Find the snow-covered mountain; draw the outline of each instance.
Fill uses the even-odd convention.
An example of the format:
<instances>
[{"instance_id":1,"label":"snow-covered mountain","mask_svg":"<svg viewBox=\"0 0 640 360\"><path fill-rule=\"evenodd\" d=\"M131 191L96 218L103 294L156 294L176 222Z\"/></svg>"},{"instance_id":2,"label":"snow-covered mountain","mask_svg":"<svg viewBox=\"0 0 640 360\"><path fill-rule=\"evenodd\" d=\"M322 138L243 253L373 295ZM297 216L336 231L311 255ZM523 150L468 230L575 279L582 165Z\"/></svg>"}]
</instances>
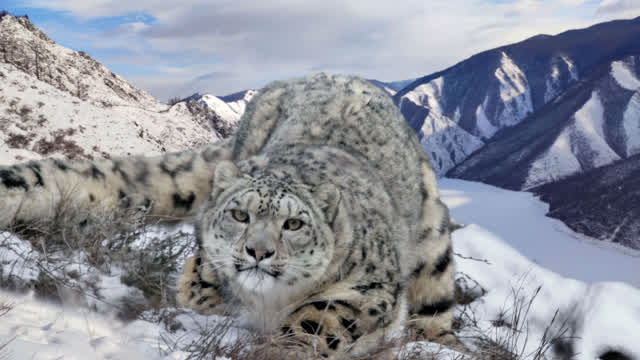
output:
<instances>
[{"instance_id":1,"label":"snow-covered mountain","mask_svg":"<svg viewBox=\"0 0 640 360\"><path fill-rule=\"evenodd\" d=\"M194 101L184 101L171 106L164 104L131 84L82 52L76 52L58 45L31 24L27 18L5 15L0 18L0 122L0 163L5 164L51 156L74 158L95 158L139 153L150 154L188 149L228 136L233 131L236 117L225 113L221 115L205 103ZM243 107L238 103L236 109Z\"/></svg>"},{"instance_id":2,"label":"snow-covered mountain","mask_svg":"<svg viewBox=\"0 0 640 360\"><path fill-rule=\"evenodd\" d=\"M450 176L491 183L500 186L515 189L527 189L571 175L609 164L629 157L640 152L640 50L637 55L630 55L607 62L592 70L583 80L576 83L569 89L518 125L493 138L491 142L450 172Z\"/></svg>"},{"instance_id":3,"label":"snow-covered mountain","mask_svg":"<svg viewBox=\"0 0 640 360\"><path fill-rule=\"evenodd\" d=\"M616 60L628 61L627 56L640 54L640 43L636 40L640 33L640 18L599 24L585 29L568 31L555 36L540 35L521 42L480 53L445 70L420 78L395 94L394 99L413 128L418 131L426 152L430 157L438 174L444 174L485 144L493 141L493 137L502 130L520 123L529 116L533 116L575 85L583 82L597 69ZM618 69L617 74L625 74L624 69Z\"/></svg>"},{"instance_id":4,"label":"snow-covered mountain","mask_svg":"<svg viewBox=\"0 0 640 360\"><path fill-rule=\"evenodd\" d=\"M17 17L6 15L0 19L0 62L12 64L22 71L29 74L46 83L81 100L85 100L97 105L109 106L113 105L128 106L134 106L151 110L159 110L163 108L162 104L150 95L142 90L135 88L124 79L111 71L82 51L77 52L59 45L38 29L25 17Z\"/></svg>"},{"instance_id":5,"label":"snow-covered mountain","mask_svg":"<svg viewBox=\"0 0 640 360\"><path fill-rule=\"evenodd\" d=\"M205 103L210 108L222 117L222 118L231 123L237 123L244 112L246 108L247 103L257 94L257 90L248 90L224 96L216 96L209 94L201 95L194 99L195 100Z\"/></svg>"}]
</instances>

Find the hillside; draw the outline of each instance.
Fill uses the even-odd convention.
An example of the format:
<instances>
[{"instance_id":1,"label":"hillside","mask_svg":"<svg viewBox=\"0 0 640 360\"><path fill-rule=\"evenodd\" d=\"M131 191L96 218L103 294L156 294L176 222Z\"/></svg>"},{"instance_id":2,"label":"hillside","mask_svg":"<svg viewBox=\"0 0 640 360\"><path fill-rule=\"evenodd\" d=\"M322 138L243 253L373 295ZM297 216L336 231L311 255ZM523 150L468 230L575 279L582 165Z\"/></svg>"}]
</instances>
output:
<instances>
[{"instance_id":1,"label":"hillside","mask_svg":"<svg viewBox=\"0 0 640 360\"><path fill-rule=\"evenodd\" d=\"M149 155L192 148L227 136L233 131L236 118L228 120L203 103L196 101L186 101L170 106L162 103L142 90L136 88L84 53L76 52L58 45L24 18L5 15L0 20L0 79L3 85L0 89L0 163L6 164L52 156L76 159L116 156L143 153Z\"/></svg>"},{"instance_id":2,"label":"hillside","mask_svg":"<svg viewBox=\"0 0 640 360\"><path fill-rule=\"evenodd\" d=\"M530 116L534 116L548 104L591 76L592 72L598 72L615 61L624 61L631 56L640 54L640 43L636 40L640 33L640 17L632 20L620 20L600 24L584 29L568 31L554 36L540 35L515 44L508 45L480 53L447 69L418 79L394 95L394 99L404 115L423 141L423 148L430 157L438 174L444 174L460 163L485 144L494 142L494 137L504 129L515 126ZM453 176L460 176L458 171Z\"/></svg>"},{"instance_id":3,"label":"hillside","mask_svg":"<svg viewBox=\"0 0 640 360\"><path fill-rule=\"evenodd\" d=\"M597 238L607 243L616 243L636 249L640 249L640 183L640 153L627 159L602 167L594 169L531 189L536 194L544 201L550 204L548 215L562 221L575 231Z\"/></svg>"},{"instance_id":4,"label":"hillside","mask_svg":"<svg viewBox=\"0 0 640 360\"><path fill-rule=\"evenodd\" d=\"M513 189L527 189L574 174L579 173L631 157L640 151L640 55L632 55L603 64L550 103L534 113L517 126L506 130L496 136L484 147L447 174L451 176L486 182Z\"/></svg>"}]
</instances>

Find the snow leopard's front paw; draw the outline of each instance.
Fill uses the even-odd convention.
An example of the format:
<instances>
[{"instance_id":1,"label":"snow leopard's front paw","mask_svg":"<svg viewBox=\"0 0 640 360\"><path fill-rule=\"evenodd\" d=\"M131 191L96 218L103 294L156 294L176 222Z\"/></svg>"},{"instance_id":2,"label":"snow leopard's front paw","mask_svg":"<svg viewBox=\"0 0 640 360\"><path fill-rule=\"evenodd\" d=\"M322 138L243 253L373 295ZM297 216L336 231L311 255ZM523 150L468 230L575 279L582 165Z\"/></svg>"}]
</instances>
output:
<instances>
[{"instance_id":1,"label":"snow leopard's front paw","mask_svg":"<svg viewBox=\"0 0 640 360\"><path fill-rule=\"evenodd\" d=\"M361 312L353 303L337 300L339 301L315 301L301 306L290 314L281 327L282 336L290 342L313 350L320 359L329 357L336 359L346 355L356 340L366 333L366 329L361 328L360 319Z\"/></svg>"},{"instance_id":2,"label":"snow leopard's front paw","mask_svg":"<svg viewBox=\"0 0 640 360\"><path fill-rule=\"evenodd\" d=\"M180 306L192 309L203 314L212 314L216 313L216 307L222 303L222 297L218 290L220 286L217 282L216 274L205 274L202 272L203 266L201 257L197 256L193 256L186 260L183 267L183 272L178 281L177 301Z\"/></svg>"}]
</instances>

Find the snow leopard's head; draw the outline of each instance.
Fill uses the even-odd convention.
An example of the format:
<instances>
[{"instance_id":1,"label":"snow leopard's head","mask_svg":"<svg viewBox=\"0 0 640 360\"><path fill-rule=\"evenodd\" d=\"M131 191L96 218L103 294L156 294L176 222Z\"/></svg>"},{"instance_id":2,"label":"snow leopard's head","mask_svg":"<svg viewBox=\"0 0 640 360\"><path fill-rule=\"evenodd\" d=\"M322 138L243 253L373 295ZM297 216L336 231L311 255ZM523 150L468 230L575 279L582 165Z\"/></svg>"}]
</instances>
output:
<instances>
[{"instance_id":1,"label":"snow leopard's head","mask_svg":"<svg viewBox=\"0 0 640 360\"><path fill-rule=\"evenodd\" d=\"M335 240L331 224L339 210L340 192L333 184L326 184L315 187L288 183L267 174L250 176L242 173L232 162L224 161L216 166L211 199L201 213L199 228L200 243L205 252L205 261L247 292L255 293L294 292L308 287L322 277L333 257Z\"/></svg>"}]
</instances>

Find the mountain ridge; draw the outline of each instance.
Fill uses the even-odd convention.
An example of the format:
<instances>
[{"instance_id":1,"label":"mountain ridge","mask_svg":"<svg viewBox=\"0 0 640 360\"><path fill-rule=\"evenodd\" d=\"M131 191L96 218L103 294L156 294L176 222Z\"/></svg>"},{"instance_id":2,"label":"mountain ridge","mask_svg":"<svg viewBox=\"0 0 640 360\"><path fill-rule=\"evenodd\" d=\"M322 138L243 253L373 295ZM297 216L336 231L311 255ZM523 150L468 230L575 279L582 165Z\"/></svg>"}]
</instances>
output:
<instances>
[{"instance_id":1,"label":"mountain ridge","mask_svg":"<svg viewBox=\"0 0 640 360\"><path fill-rule=\"evenodd\" d=\"M443 70L419 78L394 95L394 101L415 130L422 129L421 139L440 134L465 134L465 142L482 144L468 148L461 147L457 152L450 142L423 143L423 148L428 155L436 148L453 148L453 152L439 156L431 156L437 172L442 175L460 163L473 152L486 143L501 130L515 125L563 92L573 83L579 80L595 67L605 64L613 58L621 58L630 54L640 53L640 47L634 39L640 32L640 17L629 20L618 20L594 25L585 29L571 30L552 36L535 36L522 41L481 52ZM433 131L431 126L422 130L423 125L439 121L444 131Z\"/></svg>"}]
</instances>

